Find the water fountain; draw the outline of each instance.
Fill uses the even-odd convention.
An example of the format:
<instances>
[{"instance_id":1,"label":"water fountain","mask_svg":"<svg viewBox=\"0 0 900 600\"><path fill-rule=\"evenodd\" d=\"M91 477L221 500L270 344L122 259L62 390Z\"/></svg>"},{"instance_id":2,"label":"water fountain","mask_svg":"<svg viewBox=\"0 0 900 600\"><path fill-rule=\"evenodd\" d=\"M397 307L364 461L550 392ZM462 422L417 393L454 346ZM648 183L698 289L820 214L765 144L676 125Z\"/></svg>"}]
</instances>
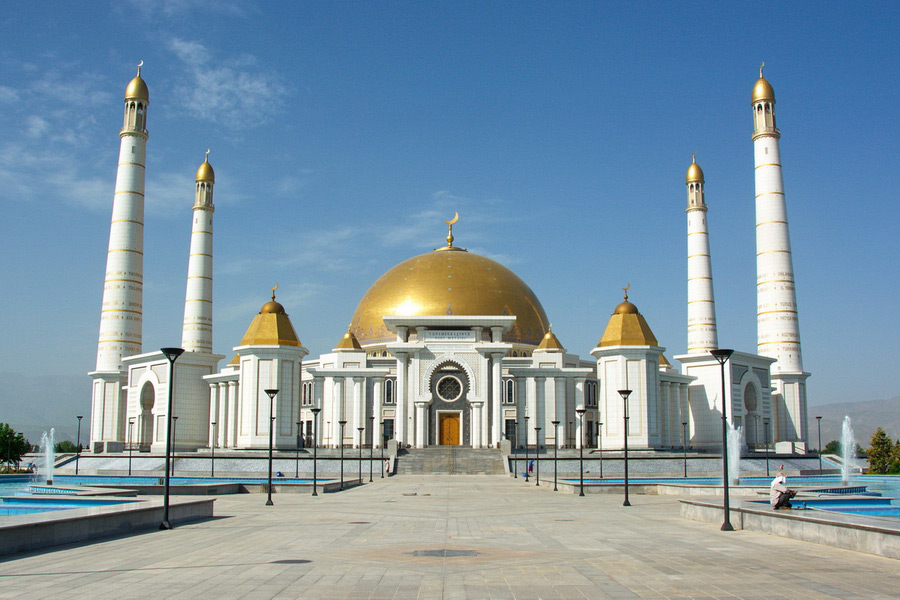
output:
<instances>
[{"instance_id":1,"label":"water fountain","mask_svg":"<svg viewBox=\"0 0 900 600\"><path fill-rule=\"evenodd\" d=\"M55 428L51 428L49 434L45 431L42 435L41 442L41 449L44 461L43 472L47 485L52 485L53 475L53 470L55 462L54 449Z\"/></svg>"},{"instance_id":2,"label":"water fountain","mask_svg":"<svg viewBox=\"0 0 900 600\"><path fill-rule=\"evenodd\" d=\"M734 428L730 423L727 432L727 442L730 479L733 484L738 485L740 480L740 465L741 453L743 442L743 426Z\"/></svg>"},{"instance_id":3,"label":"water fountain","mask_svg":"<svg viewBox=\"0 0 900 600\"><path fill-rule=\"evenodd\" d=\"M856 451L856 442L851 424L851 420L849 416L845 416L843 421L841 441L842 475L842 484L847 485L849 481L852 461L855 457Z\"/></svg>"}]
</instances>

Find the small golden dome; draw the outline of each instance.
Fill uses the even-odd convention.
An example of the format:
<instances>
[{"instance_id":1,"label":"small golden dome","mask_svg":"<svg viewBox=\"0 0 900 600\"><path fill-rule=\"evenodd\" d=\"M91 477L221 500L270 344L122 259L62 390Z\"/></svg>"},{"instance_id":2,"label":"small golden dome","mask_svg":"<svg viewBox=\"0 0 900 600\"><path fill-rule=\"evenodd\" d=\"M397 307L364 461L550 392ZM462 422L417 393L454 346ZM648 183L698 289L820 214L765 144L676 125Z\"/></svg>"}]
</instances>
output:
<instances>
[{"instance_id":1,"label":"small golden dome","mask_svg":"<svg viewBox=\"0 0 900 600\"><path fill-rule=\"evenodd\" d=\"M205 161L201 164L197 171L196 176L196 181L204 181L214 183L215 181L215 174L213 169L208 160L208 151L207 156Z\"/></svg>"},{"instance_id":2,"label":"small golden dome","mask_svg":"<svg viewBox=\"0 0 900 600\"><path fill-rule=\"evenodd\" d=\"M626 300L616 306L613 315L631 314L639 314L638 310L634 304Z\"/></svg>"},{"instance_id":3,"label":"small golden dome","mask_svg":"<svg viewBox=\"0 0 900 600\"><path fill-rule=\"evenodd\" d=\"M126 88L125 95L126 100L131 99L142 100L147 103L149 103L149 91L147 86L143 79L137 74L129 83Z\"/></svg>"},{"instance_id":4,"label":"small golden dome","mask_svg":"<svg viewBox=\"0 0 900 600\"><path fill-rule=\"evenodd\" d=\"M355 335L352 332L348 330L344 335L337 346L336 346L335 350L362 350L361 346Z\"/></svg>"},{"instance_id":5,"label":"small golden dome","mask_svg":"<svg viewBox=\"0 0 900 600\"><path fill-rule=\"evenodd\" d=\"M383 316L489 316L500 315L517 317L512 329L502 336L504 342L538 345L546 332L548 320L539 300L527 284L508 268L493 260L455 247L446 247L405 260L382 275L368 290L358 305L351 321L352 330L362 345L380 344L395 341L396 335L388 331L383 321Z\"/></svg>"},{"instance_id":6,"label":"small golden dome","mask_svg":"<svg viewBox=\"0 0 900 600\"><path fill-rule=\"evenodd\" d=\"M301 344L289 318L282 305L273 299L263 305L260 311L252 321L241 341L241 346L250 345L282 345L299 347Z\"/></svg>"},{"instance_id":7,"label":"small golden dome","mask_svg":"<svg viewBox=\"0 0 900 600\"><path fill-rule=\"evenodd\" d=\"M658 343L647 322L634 305L626 300L618 305L609 320L598 347L615 346L657 346Z\"/></svg>"},{"instance_id":8,"label":"small golden dome","mask_svg":"<svg viewBox=\"0 0 900 600\"><path fill-rule=\"evenodd\" d=\"M666 357L662 354L660 354L659 359L659 365L662 367L669 367L673 366L671 364Z\"/></svg>"},{"instance_id":9,"label":"small golden dome","mask_svg":"<svg viewBox=\"0 0 900 600\"><path fill-rule=\"evenodd\" d=\"M770 100L774 102L775 98L774 91L771 85L764 77L760 76L753 88L752 95L752 102L755 103L764 100Z\"/></svg>"},{"instance_id":10,"label":"small golden dome","mask_svg":"<svg viewBox=\"0 0 900 600\"><path fill-rule=\"evenodd\" d=\"M689 167L686 174L686 183L700 182L701 183L705 182L703 172L699 165L694 161Z\"/></svg>"},{"instance_id":11,"label":"small golden dome","mask_svg":"<svg viewBox=\"0 0 900 600\"><path fill-rule=\"evenodd\" d=\"M544 336L536 351L540 350L547 351L565 352L565 349L561 343L552 331L548 331Z\"/></svg>"}]
</instances>

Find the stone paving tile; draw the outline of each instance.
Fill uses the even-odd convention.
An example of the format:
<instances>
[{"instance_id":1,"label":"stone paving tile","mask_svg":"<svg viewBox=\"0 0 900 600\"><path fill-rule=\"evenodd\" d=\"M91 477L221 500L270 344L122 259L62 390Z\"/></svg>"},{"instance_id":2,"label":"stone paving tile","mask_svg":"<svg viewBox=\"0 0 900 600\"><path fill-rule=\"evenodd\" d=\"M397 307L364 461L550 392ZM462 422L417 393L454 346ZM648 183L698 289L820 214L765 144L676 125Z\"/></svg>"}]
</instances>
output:
<instances>
[{"instance_id":1,"label":"stone paving tile","mask_svg":"<svg viewBox=\"0 0 900 600\"><path fill-rule=\"evenodd\" d=\"M677 502L669 497L635 496L632 507L624 508L618 496L557 494L502 477L408 476L380 481L338 494L276 496L274 507L264 507L264 495L221 496L216 503L217 518L159 531L0 559L0 598L183 598L189 600L371 598L375 600L457 598L523 600L527 598L656 599L745 599L895 598L900 561L748 532L720 532L716 526L680 519ZM475 551L475 556L415 556L417 550Z\"/></svg>"}]
</instances>

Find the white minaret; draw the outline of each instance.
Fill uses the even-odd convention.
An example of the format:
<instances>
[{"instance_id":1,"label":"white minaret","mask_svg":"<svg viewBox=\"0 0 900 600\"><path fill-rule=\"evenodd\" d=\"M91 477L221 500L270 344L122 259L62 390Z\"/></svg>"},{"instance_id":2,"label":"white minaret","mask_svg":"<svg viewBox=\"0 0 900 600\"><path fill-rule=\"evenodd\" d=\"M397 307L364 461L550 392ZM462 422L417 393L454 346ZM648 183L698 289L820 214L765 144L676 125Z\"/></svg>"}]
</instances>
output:
<instances>
[{"instance_id":1,"label":"white minaret","mask_svg":"<svg viewBox=\"0 0 900 600\"><path fill-rule=\"evenodd\" d=\"M688 336L687 353L692 354L706 354L711 350L718 348L714 298L708 230L706 218L707 210L704 193L704 174L693 156L692 163L687 170L686 181L688 200L686 211L688 233L687 247L688 289Z\"/></svg>"},{"instance_id":2,"label":"white minaret","mask_svg":"<svg viewBox=\"0 0 900 600\"><path fill-rule=\"evenodd\" d=\"M753 88L752 99L754 126L753 136L755 163L757 262L758 354L778 360L771 367L776 409L775 440L806 441L807 435L806 378L810 375L803 372L793 267L779 147L780 132L776 127L774 90L762 74L763 64L760 68L760 77Z\"/></svg>"},{"instance_id":3,"label":"white minaret","mask_svg":"<svg viewBox=\"0 0 900 600\"><path fill-rule=\"evenodd\" d=\"M215 181L215 173L208 160L209 150L206 159L197 170L196 178L195 201L193 207L193 216L182 339L182 346L186 351L211 353L212 349L213 251L213 189Z\"/></svg>"},{"instance_id":4,"label":"white minaret","mask_svg":"<svg viewBox=\"0 0 900 600\"><path fill-rule=\"evenodd\" d=\"M126 376L121 358L141 353L142 344L143 229L144 225L144 190L147 134L146 126L150 91L140 75L141 62L137 74L129 83L125 92L125 107L110 230L107 262L102 303L96 370L88 374L93 378L91 436L93 442L123 441L125 437L125 398L122 388Z\"/></svg>"}]
</instances>

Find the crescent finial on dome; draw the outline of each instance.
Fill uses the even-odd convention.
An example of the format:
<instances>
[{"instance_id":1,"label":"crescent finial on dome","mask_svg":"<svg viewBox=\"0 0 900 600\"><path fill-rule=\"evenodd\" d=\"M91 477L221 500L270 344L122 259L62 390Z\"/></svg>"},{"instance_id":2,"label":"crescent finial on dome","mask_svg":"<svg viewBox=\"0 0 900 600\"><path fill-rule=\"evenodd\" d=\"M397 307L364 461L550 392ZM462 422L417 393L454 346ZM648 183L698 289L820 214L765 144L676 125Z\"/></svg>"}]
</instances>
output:
<instances>
[{"instance_id":1,"label":"crescent finial on dome","mask_svg":"<svg viewBox=\"0 0 900 600\"><path fill-rule=\"evenodd\" d=\"M452 232L453 225L458 221L459 217L458 212L455 211L454 217L450 220L443 221L448 225L448 234L446 239L448 243L448 248L452 247L454 239Z\"/></svg>"},{"instance_id":2,"label":"crescent finial on dome","mask_svg":"<svg viewBox=\"0 0 900 600\"><path fill-rule=\"evenodd\" d=\"M271 295L272 301L275 301L275 292L278 288L278 284L277 281L275 285L272 289L272 297Z\"/></svg>"},{"instance_id":3,"label":"crescent finial on dome","mask_svg":"<svg viewBox=\"0 0 900 600\"><path fill-rule=\"evenodd\" d=\"M624 294L624 298L627 302L628 298L628 291L630 288L630 284L631 283L627 284L625 288L623 288Z\"/></svg>"},{"instance_id":4,"label":"crescent finial on dome","mask_svg":"<svg viewBox=\"0 0 900 600\"><path fill-rule=\"evenodd\" d=\"M141 72L141 68L145 62L142 60L141 59L137 67L137 76L140 76Z\"/></svg>"},{"instance_id":5,"label":"crescent finial on dome","mask_svg":"<svg viewBox=\"0 0 900 600\"><path fill-rule=\"evenodd\" d=\"M762 60L759 71L760 73L760 78L764 77L763 76L763 70L765 66L765 62L763 61Z\"/></svg>"}]
</instances>

